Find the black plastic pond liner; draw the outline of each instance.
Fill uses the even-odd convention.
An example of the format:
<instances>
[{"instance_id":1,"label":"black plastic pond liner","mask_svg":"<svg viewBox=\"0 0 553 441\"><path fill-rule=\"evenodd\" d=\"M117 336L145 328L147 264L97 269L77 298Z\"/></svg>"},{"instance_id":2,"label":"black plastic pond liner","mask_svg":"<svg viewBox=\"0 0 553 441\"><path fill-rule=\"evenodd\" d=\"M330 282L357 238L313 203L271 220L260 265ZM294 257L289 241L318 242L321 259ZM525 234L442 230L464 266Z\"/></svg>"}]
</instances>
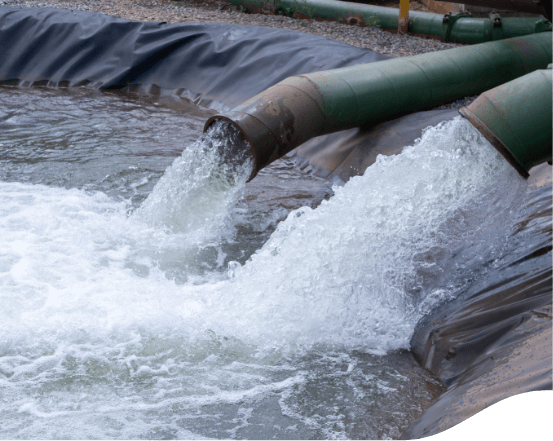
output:
<instances>
[{"instance_id":1,"label":"black plastic pond liner","mask_svg":"<svg viewBox=\"0 0 553 441\"><path fill-rule=\"evenodd\" d=\"M356 128L314 138L299 146L289 154L301 168L339 184L348 181L351 177L363 174L366 169L375 162L378 155L392 155L401 153L403 147L413 144L416 139L420 137L423 129L456 117L459 112L455 109L444 109L418 112L368 128Z\"/></svg>"},{"instance_id":2,"label":"black plastic pond liner","mask_svg":"<svg viewBox=\"0 0 553 441\"><path fill-rule=\"evenodd\" d=\"M498 401L523 392L552 389L552 278L551 255L551 185L532 190L530 205L532 215L518 224L518 232L510 239L525 245L513 253L500 267L489 271L485 284L476 282L450 303L437 309L419 322L411 341L412 352L421 364L441 379L448 389L402 435L403 440L434 435L455 425ZM548 221L536 222L541 218Z\"/></svg>"},{"instance_id":3,"label":"black plastic pond liner","mask_svg":"<svg viewBox=\"0 0 553 441\"><path fill-rule=\"evenodd\" d=\"M96 13L51 9L22 9L11 7L0 7L0 83L9 84L67 86L87 85L103 89L119 89L124 88L169 91L193 100L199 105L216 108L231 108L291 75L383 60L387 57L326 38L292 31L254 26L240 26L225 24L175 24L128 21Z\"/></svg>"},{"instance_id":4,"label":"black plastic pond liner","mask_svg":"<svg viewBox=\"0 0 553 441\"><path fill-rule=\"evenodd\" d=\"M0 84L59 87L80 86L104 89L122 89L131 92L178 96L190 99L203 106L219 110L231 108L289 76L382 60L386 57L322 37L285 30L222 24L173 24L133 22L93 13L47 9L0 7ZM445 382L449 389L403 434L406 438L426 436L445 430L499 400L525 391L551 388L551 184L533 191L535 218L547 218L549 222L527 223L520 226L520 234L529 234L535 242L513 257L513 261L493 270L490 277L498 282L493 286L474 284L451 303L437 309L419 323L412 341L412 350L421 363ZM378 154L396 154L419 137L424 128L457 116L457 110L449 109L415 113L368 129L357 128L312 139L290 153L300 166L326 178L341 182L364 172L375 160Z\"/></svg>"}]
</instances>

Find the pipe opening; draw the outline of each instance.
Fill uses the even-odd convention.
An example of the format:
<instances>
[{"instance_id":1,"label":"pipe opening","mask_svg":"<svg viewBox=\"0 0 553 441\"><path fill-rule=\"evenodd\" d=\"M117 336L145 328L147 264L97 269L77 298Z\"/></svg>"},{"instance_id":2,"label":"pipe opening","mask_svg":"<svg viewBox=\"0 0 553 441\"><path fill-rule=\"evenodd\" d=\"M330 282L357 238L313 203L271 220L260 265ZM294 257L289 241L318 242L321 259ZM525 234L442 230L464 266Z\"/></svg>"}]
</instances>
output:
<instances>
[{"instance_id":1,"label":"pipe opening","mask_svg":"<svg viewBox=\"0 0 553 441\"><path fill-rule=\"evenodd\" d=\"M235 111L231 111L224 115L216 115L208 119L204 127L204 132L217 121L222 120L229 122L241 132L251 147L254 159L254 167L251 176L249 177L248 182L254 178L260 170L275 160L279 158L279 144L277 139L269 128L263 123L253 116L246 113Z\"/></svg>"},{"instance_id":2,"label":"pipe opening","mask_svg":"<svg viewBox=\"0 0 553 441\"><path fill-rule=\"evenodd\" d=\"M519 164L506 146L485 123L480 120L469 108L465 107L459 109L459 113L471 123L490 143L517 171L523 178L528 179L529 173Z\"/></svg>"}]
</instances>

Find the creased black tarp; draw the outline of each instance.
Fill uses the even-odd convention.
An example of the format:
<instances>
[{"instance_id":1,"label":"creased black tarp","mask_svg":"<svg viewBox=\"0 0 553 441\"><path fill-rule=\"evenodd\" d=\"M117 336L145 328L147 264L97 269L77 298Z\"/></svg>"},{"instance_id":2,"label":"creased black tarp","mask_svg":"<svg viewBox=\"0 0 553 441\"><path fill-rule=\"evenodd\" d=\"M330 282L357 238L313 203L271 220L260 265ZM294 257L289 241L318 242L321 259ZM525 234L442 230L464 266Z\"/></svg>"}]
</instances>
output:
<instances>
[{"instance_id":1,"label":"creased black tarp","mask_svg":"<svg viewBox=\"0 0 553 441\"><path fill-rule=\"evenodd\" d=\"M355 128L311 139L295 149L289 154L300 168L310 171L319 176L331 180L336 183L346 182L350 177L363 174L367 167L373 164L379 154L388 155L399 154L405 146L412 145L414 141L421 136L423 129L453 118L459 115L457 109L444 109L418 112L368 128Z\"/></svg>"},{"instance_id":2,"label":"creased black tarp","mask_svg":"<svg viewBox=\"0 0 553 441\"><path fill-rule=\"evenodd\" d=\"M552 390L552 318L551 313L552 291L551 232L551 184L532 190L516 232L510 239L519 246L502 265L489 271L484 279L473 284L453 301L435 310L418 323L411 342L411 349L422 365L439 377L448 388L401 437L408 439L434 435L457 424L490 405L516 394L536 390ZM551 168L544 164L542 168Z\"/></svg>"},{"instance_id":3,"label":"creased black tarp","mask_svg":"<svg viewBox=\"0 0 553 441\"><path fill-rule=\"evenodd\" d=\"M53 9L0 7L0 84L64 86L84 86L107 89L124 89L146 93L177 95L218 111L232 108L289 76L383 60L388 57L320 36L280 29L212 23L208 24L174 24L130 21L94 13ZM339 184L361 173L375 161L377 154L396 154L420 136L424 128L457 115L453 109L415 113L368 129L353 129L312 139L297 149L291 155L303 168L307 167L316 175L327 178Z\"/></svg>"},{"instance_id":4,"label":"creased black tarp","mask_svg":"<svg viewBox=\"0 0 553 441\"><path fill-rule=\"evenodd\" d=\"M219 110L229 109L289 76L304 73L382 60L383 56L322 37L285 30L222 24L169 24L132 22L98 14L63 10L0 7L0 84L66 86L84 85L96 88L119 88L146 93L175 95L190 99L204 106ZM535 388L551 387L551 344L546 345L551 336L551 313L546 304L551 301L551 259L550 184L538 200L548 199L549 206L535 212L549 218L549 230L535 233L536 242L531 251L510 266L498 270L498 287L480 289L476 285L454 302L436 311L419 324L412 342L413 351L425 365L449 385L447 392L410 427L404 437L417 437L436 433L459 422L497 399ZM456 116L456 110L436 110L416 113L370 128L358 128L313 139L296 149L291 155L301 166L327 178L342 181L362 172L375 161L377 154L395 154L418 138L425 127ZM464 398L471 399L471 406L460 406ZM521 361L517 358L520 353L526 354ZM533 358L533 350L541 352Z\"/></svg>"},{"instance_id":5,"label":"creased black tarp","mask_svg":"<svg viewBox=\"0 0 553 441\"><path fill-rule=\"evenodd\" d=\"M212 23L208 24L175 24L128 21L96 13L51 9L22 9L11 7L0 7L0 82L20 82L26 85L35 83L55 85L89 85L101 88L121 88L140 85L146 88L157 88L184 96L202 105L219 109L231 108L291 75L317 71L382 60L388 58L374 52L358 48L320 36L280 29Z\"/></svg>"}]
</instances>

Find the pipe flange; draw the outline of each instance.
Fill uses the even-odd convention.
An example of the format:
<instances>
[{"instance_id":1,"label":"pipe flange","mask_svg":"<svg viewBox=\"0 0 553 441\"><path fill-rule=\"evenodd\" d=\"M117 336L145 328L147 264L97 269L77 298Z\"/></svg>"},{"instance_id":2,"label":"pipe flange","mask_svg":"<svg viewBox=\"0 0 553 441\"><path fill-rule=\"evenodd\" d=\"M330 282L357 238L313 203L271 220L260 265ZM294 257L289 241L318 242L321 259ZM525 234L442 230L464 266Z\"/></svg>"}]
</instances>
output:
<instances>
[{"instance_id":1,"label":"pipe flange","mask_svg":"<svg viewBox=\"0 0 553 441\"><path fill-rule=\"evenodd\" d=\"M452 29L456 21L462 18L472 18L472 15L468 13L460 13L454 14L448 13L444 15L442 23L442 33L441 37L443 41L450 41L450 37Z\"/></svg>"},{"instance_id":2,"label":"pipe flange","mask_svg":"<svg viewBox=\"0 0 553 441\"><path fill-rule=\"evenodd\" d=\"M502 20L500 16L500 15L495 12L493 12L489 14L490 20L492 21L494 29L502 26Z\"/></svg>"}]
</instances>

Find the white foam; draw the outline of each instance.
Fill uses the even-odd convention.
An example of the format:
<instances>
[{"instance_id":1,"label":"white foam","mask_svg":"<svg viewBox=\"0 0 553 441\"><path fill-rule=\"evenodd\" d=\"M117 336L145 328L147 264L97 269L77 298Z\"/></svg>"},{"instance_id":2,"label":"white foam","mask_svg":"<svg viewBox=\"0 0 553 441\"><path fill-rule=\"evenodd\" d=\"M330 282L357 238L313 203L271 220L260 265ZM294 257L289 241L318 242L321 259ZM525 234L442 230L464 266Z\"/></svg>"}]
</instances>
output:
<instances>
[{"instance_id":1,"label":"white foam","mask_svg":"<svg viewBox=\"0 0 553 441\"><path fill-rule=\"evenodd\" d=\"M477 264L494 257L508 233L508 220L513 200L520 198L526 184L507 163L469 123L459 118L425 131L423 136L414 146L406 148L401 155L380 158L363 176L354 178L342 188L335 188L335 196L314 210L306 207L293 212L279 226L268 242L241 268L233 264L233 279L215 292L217 309L210 314L209 326L223 325L221 332L236 332L240 339L255 341L261 338L273 345L290 341L308 345L314 342L358 347L378 353L406 347L414 326L423 313L448 296L455 284L440 286L442 273L449 272L452 280L465 275L458 260L448 269L448 258L460 246L459 235L463 242L475 241L471 248L478 258ZM231 320L224 315L238 308L240 313ZM475 256L467 256L467 271L473 268L470 261ZM444 289L443 295L435 295L438 288ZM432 293L430 304L423 302ZM234 329L227 329L230 322Z\"/></svg>"},{"instance_id":2,"label":"white foam","mask_svg":"<svg viewBox=\"0 0 553 441\"><path fill-rule=\"evenodd\" d=\"M216 243L233 222L232 211L252 164L226 166L201 142L177 160L136 215L128 217L129 206L100 193L15 183L0 182L0 384L5 392L3 432L29 438L36 432L49 437L137 437L152 429L149 418L166 418L163 428L175 436L189 434L177 426L180 411L194 419L194 408L257 401L274 395L292 396L306 378L281 357L310 349L331 346L383 354L388 350L407 347L413 328L422 314L451 295L468 274L501 254L511 209L526 184L496 151L465 120L457 119L426 130L421 139L398 156L382 157L363 175L334 190L336 195L315 209L305 207L291 213L261 249L243 266L234 263L229 275L208 271L202 282L192 278L180 286L166 276L163 268L175 261L184 268L202 265L198 251L206 242ZM24 430L16 428L25 414L40 419L68 418L79 429L71 433L34 422ZM323 427L329 437L343 437L342 416L336 414L336 423L307 416L302 423L307 427ZM249 411L243 408L228 436L247 426ZM282 400L292 416L296 411ZM97 435L92 427L106 427ZM357 372L353 364L347 375ZM84 414L88 420L77 423Z\"/></svg>"},{"instance_id":3,"label":"white foam","mask_svg":"<svg viewBox=\"0 0 553 441\"><path fill-rule=\"evenodd\" d=\"M168 178L156 188L152 200L136 218L127 218L125 204L113 201L101 193L87 194L81 191L10 183L0 183L0 269L4 308L3 331L11 335L75 332L80 328L106 335L114 328L134 327L150 323L154 328L211 329L218 335L234 336L253 344L270 347L291 343L307 344L326 343L360 346L380 353L393 348L405 347L415 322L421 317L417 308L421 300L408 290L421 282L419 272L440 264L440 250L447 249L462 233L464 241L472 233L447 224L464 209L465 213L495 192L506 208L522 184L502 158L462 119L427 130L420 141L397 156L380 158L363 176L352 179L344 188L335 188L335 196L315 210L306 207L292 212L267 242L243 267L234 263L232 279L195 286L189 284L179 288L157 268L166 251L171 258L196 259L191 245L196 245L199 237L188 233L201 223L181 220L177 205L160 214L161 190L176 183ZM232 197L217 208L218 228L229 213ZM486 228L486 219L496 218L500 207L494 206L481 220L476 232ZM434 251L439 260L419 263L417 256ZM145 225L140 217L164 219L162 227ZM174 202L191 197L189 193L168 198ZM137 265L144 268L143 278L131 269ZM434 303L445 297L433 291ZM178 230L185 225L186 233L173 233L167 230Z\"/></svg>"},{"instance_id":4,"label":"white foam","mask_svg":"<svg viewBox=\"0 0 553 441\"><path fill-rule=\"evenodd\" d=\"M253 157L247 142L238 130L226 122L218 121L192 145L185 149L180 157L165 172L148 198L136 212L135 216L154 226L167 228L173 232L182 232L188 235L188 241L200 243L217 235L224 226L233 207L242 195L245 183L252 171Z\"/></svg>"}]
</instances>

